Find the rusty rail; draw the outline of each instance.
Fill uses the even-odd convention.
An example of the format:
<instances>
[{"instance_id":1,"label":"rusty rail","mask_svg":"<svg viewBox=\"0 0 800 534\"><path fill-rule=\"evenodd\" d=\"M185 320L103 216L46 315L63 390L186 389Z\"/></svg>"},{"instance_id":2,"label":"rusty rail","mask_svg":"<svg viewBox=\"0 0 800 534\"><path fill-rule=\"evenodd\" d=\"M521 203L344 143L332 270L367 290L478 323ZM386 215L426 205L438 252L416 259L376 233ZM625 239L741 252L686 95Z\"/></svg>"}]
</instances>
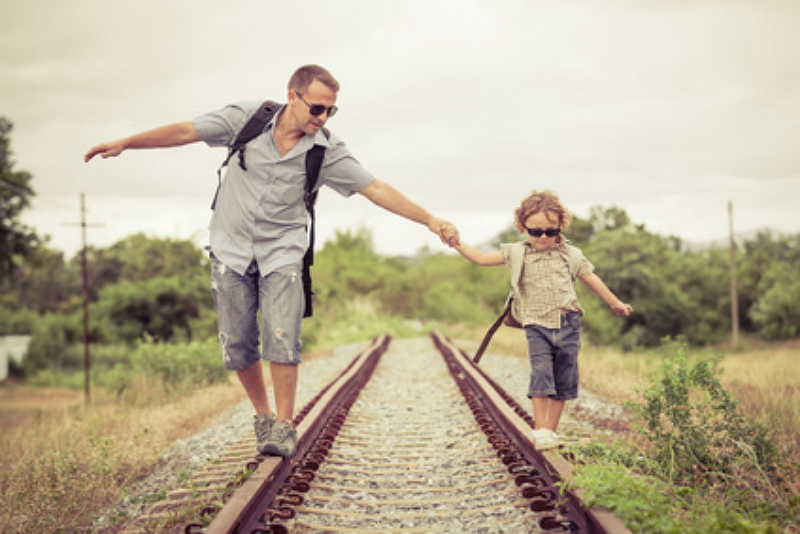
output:
<instances>
[{"instance_id":1,"label":"rusty rail","mask_svg":"<svg viewBox=\"0 0 800 534\"><path fill-rule=\"evenodd\" d=\"M467 355L439 333L434 333L430 336L448 364L451 374L461 390L477 421L510 472L517 475L516 482L524 498L530 499L529 509L537 512L548 511L553 513L542 518L538 525L544 530L564 530L574 532L609 533L609 534L630 532L617 517L603 509L586 509L582 504L578 495L560 489L560 482L566 478L571 470L570 465L555 453L538 451L528 437L533 427L533 419L518 403L480 369Z\"/></svg>"},{"instance_id":2,"label":"rusty rail","mask_svg":"<svg viewBox=\"0 0 800 534\"><path fill-rule=\"evenodd\" d=\"M371 375L380 358L385 352L391 338L385 335L375 339L370 347L360 354L343 373L300 412L294 421L298 435L295 458L302 458L304 462L321 461L335 434L336 421L343 421L347 410ZM308 466L298 468L296 462L274 457L263 458L251 476L232 496L205 531L211 534L225 534L268 532L264 527L265 514L286 513L279 509L262 509L263 503L273 503L284 481L291 476L294 482L302 484L303 473ZM198 528L196 524L187 526L186 531L191 532Z\"/></svg>"},{"instance_id":3,"label":"rusty rail","mask_svg":"<svg viewBox=\"0 0 800 534\"><path fill-rule=\"evenodd\" d=\"M537 451L529 438L533 422L530 416L465 354L441 334L435 333L430 336L444 359L452 376L478 424L516 484L529 509L537 514L538 527L545 531L561 531L616 534L629 532L619 519L604 510L584 508L580 500L580 490L573 493L565 490L560 482L569 476L571 466L558 453ZM381 336L373 341L372 345L357 357L341 376L309 403L294 421L298 431L297 453L292 461L271 457L262 459L249 479L234 492L225 506L206 529L197 524L187 525L186 532L202 531L215 534L288 532L287 523L294 518L320 466L325 460L350 409L388 347L389 336Z\"/></svg>"}]
</instances>

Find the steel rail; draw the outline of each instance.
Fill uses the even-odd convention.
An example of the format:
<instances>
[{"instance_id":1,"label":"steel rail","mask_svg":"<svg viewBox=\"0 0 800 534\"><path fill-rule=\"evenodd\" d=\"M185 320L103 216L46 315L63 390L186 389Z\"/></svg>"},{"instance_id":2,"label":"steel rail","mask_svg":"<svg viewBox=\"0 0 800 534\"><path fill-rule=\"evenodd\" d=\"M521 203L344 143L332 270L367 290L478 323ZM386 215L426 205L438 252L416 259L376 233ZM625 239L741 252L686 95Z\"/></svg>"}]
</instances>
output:
<instances>
[{"instance_id":1,"label":"steel rail","mask_svg":"<svg viewBox=\"0 0 800 534\"><path fill-rule=\"evenodd\" d=\"M324 450L327 445L318 443L327 424L337 416L337 412L347 400L357 394L370 377L381 356L385 353L391 337L384 335L375 339L370 346L357 356L347 369L300 412L294 421L298 436L297 448L294 458L303 458L307 463L310 451L312 457L320 456L320 447ZM283 482L297 466L297 461L274 457L266 457L257 465L253 465L254 472L233 494L204 532L211 534L225 534L266 532L262 518L264 512L261 508L263 504L273 502ZM197 524L186 525L185 532L194 532Z\"/></svg>"},{"instance_id":2,"label":"steel rail","mask_svg":"<svg viewBox=\"0 0 800 534\"><path fill-rule=\"evenodd\" d=\"M434 333L431 337L478 423L522 495L521 504L537 514L538 527L546 531L563 531L618 534L630 532L616 516L602 509L587 509L581 504L581 490L565 491L561 482L569 478L571 465L557 453L537 451L529 438L533 423L532 418L464 353L442 334ZM354 360L341 376L310 402L294 421L298 432L298 449L292 462L277 458L264 458L249 479L233 493L228 502L209 526L201 531L215 534L289 532L287 522L303 511L304 493L308 492L320 466L325 460L350 409L390 343L388 336L382 336ZM187 526L186 532L196 532Z\"/></svg>"},{"instance_id":3,"label":"steel rail","mask_svg":"<svg viewBox=\"0 0 800 534\"><path fill-rule=\"evenodd\" d=\"M571 471L571 465L555 452L537 450L529 437L533 426L533 420L525 410L474 363L471 358L440 333L431 333L432 340L447 361L451 373L461 389L477 420L511 473L519 473L516 482L521 488L523 497L530 499L530 510L535 511L552 511L553 515L543 517L538 525L545 530L562 530L606 534L631 533L620 519L605 509L585 509L580 499L580 492L562 491L560 483L568 478Z\"/></svg>"}]
</instances>

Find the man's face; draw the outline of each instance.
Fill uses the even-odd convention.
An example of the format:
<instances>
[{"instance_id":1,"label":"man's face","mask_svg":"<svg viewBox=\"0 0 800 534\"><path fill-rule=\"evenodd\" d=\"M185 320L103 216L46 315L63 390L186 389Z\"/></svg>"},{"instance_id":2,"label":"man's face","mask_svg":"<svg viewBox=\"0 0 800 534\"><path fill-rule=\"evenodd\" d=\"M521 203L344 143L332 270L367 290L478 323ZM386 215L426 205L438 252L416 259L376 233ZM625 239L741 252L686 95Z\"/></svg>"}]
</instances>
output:
<instances>
[{"instance_id":1,"label":"man's face","mask_svg":"<svg viewBox=\"0 0 800 534\"><path fill-rule=\"evenodd\" d=\"M337 95L334 91L315 79L304 92L289 91L289 99L291 111L298 129L302 130L305 134L314 135L324 126L333 111L331 109L335 107ZM320 107L324 108L323 112L315 116L310 111L316 111Z\"/></svg>"}]
</instances>

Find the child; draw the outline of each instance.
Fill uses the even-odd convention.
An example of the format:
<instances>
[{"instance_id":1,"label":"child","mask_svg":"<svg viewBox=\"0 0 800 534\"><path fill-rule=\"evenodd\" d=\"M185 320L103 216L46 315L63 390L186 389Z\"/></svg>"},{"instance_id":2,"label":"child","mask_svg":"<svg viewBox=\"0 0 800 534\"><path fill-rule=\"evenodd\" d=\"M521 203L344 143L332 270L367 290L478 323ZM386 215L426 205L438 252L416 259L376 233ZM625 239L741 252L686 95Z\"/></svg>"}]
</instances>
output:
<instances>
[{"instance_id":1,"label":"child","mask_svg":"<svg viewBox=\"0 0 800 534\"><path fill-rule=\"evenodd\" d=\"M521 233L527 233L522 273L519 282L519 303L517 319L523 324L528 343L531 373L528 395L532 402L535 425L533 440L538 449L543 450L559 446L557 430L565 401L577 398L578 388L578 374L577 361L580 344L580 324L583 311L576 296L570 264L570 253L561 234L569 225L571 216L552 191L533 191L515 212L515 226ZM631 306L620 301L594 272L594 266L580 253L574 274L591 289L619 315L629 315L633 310ZM484 266L510 265L510 244L503 244L497 252L484 252L462 242L455 247L461 255L476 264Z\"/></svg>"}]
</instances>

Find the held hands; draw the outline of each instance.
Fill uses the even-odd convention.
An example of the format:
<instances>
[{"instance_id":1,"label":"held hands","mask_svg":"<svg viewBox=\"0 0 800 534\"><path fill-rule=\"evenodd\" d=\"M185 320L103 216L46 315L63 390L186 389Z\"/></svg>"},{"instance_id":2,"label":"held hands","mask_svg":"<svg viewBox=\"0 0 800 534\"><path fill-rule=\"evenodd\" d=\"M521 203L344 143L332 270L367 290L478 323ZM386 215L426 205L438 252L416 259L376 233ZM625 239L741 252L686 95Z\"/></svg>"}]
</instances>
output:
<instances>
[{"instance_id":1,"label":"held hands","mask_svg":"<svg viewBox=\"0 0 800 534\"><path fill-rule=\"evenodd\" d=\"M429 221L428 226L430 230L438 235L442 242L442 243L452 247L456 246L460 244L460 236L456 227L452 223L434 217Z\"/></svg>"}]
</instances>

